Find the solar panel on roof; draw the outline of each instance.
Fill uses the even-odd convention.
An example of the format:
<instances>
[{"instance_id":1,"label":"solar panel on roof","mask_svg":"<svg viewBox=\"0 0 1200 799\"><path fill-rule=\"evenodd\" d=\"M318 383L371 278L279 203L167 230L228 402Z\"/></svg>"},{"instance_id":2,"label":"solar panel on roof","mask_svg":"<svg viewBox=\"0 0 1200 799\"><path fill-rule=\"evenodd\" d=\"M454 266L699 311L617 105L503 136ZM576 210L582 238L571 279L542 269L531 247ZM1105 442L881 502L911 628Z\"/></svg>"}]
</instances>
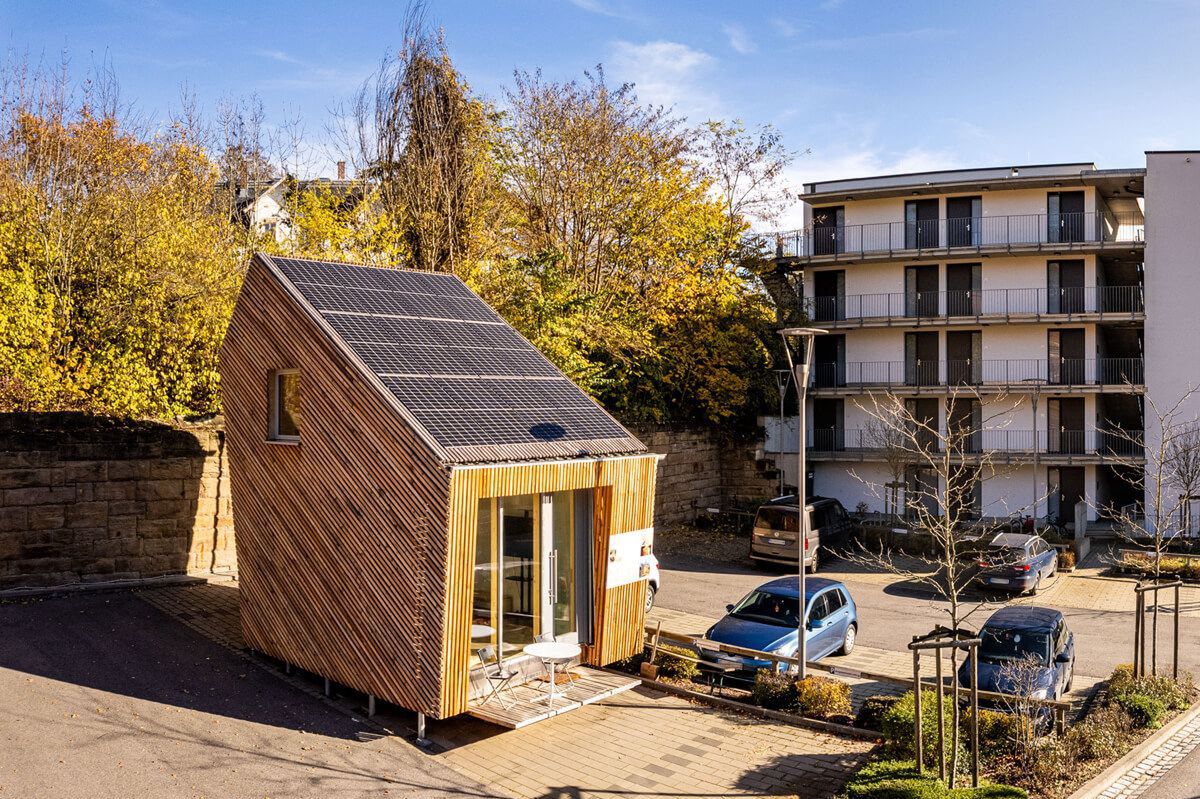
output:
<instances>
[{"instance_id":1,"label":"solar panel on roof","mask_svg":"<svg viewBox=\"0 0 1200 799\"><path fill-rule=\"evenodd\" d=\"M503 320L462 282L452 275L275 257L270 262L437 443L453 451L455 463L492 459L485 456L499 451L512 458L641 452L645 448Z\"/></svg>"}]
</instances>

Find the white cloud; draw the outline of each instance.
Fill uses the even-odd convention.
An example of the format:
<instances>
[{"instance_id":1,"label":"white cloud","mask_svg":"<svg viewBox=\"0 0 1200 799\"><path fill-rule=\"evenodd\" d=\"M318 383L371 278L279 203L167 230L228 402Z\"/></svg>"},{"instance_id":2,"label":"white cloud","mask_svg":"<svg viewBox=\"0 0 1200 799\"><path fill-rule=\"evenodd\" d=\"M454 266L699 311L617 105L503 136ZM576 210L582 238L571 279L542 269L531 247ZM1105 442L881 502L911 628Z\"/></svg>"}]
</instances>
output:
<instances>
[{"instance_id":1,"label":"white cloud","mask_svg":"<svg viewBox=\"0 0 1200 799\"><path fill-rule=\"evenodd\" d=\"M281 50L265 49L254 50L255 55L282 63L297 64L302 64L301 60L294 57Z\"/></svg>"},{"instance_id":2,"label":"white cloud","mask_svg":"<svg viewBox=\"0 0 1200 799\"><path fill-rule=\"evenodd\" d=\"M728 38L730 47L737 52L744 55L753 53L758 50L757 44L751 37L743 27L733 24L726 24L721 27Z\"/></svg>"},{"instance_id":3,"label":"white cloud","mask_svg":"<svg viewBox=\"0 0 1200 799\"><path fill-rule=\"evenodd\" d=\"M623 41L614 42L610 59L610 70L615 77L635 84L638 97L643 101L672 108L679 113L691 117L716 116L719 102L704 78L716 61L712 55L677 42L658 40L639 44Z\"/></svg>"},{"instance_id":4,"label":"white cloud","mask_svg":"<svg viewBox=\"0 0 1200 799\"><path fill-rule=\"evenodd\" d=\"M616 12L608 8L598 0L568 0L571 4L581 9L589 12L606 16L619 16Z\"/></svg>"},{"instance_id":5,"label":"white cloud","mask_svg":"<svg viewBox=\"0 0 1200 799\"><path fill-rule=\"evenodd\" d=\"M888 153L877 147L866 147L856 150L844 149L814 150L812 154L799 157L787 171L784 181L793 192L800 193L803 184L822 181L959 168L963 166L957 157L948 152L915 147L899 153ZM781 216L773 227L783 230L799 228L803 225L803 205L798 199Z\"/></svg>"}]
</instances>

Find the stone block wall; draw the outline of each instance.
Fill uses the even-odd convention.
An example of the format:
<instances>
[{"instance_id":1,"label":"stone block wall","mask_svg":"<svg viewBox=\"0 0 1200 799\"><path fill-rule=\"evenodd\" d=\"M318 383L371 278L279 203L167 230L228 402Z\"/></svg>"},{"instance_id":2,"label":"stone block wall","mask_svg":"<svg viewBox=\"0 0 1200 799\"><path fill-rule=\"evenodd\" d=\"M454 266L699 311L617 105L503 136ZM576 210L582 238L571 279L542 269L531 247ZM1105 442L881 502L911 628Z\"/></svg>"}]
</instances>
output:
<instances>
[{"instance_id":1,"label":"stone block wall","mask_svg":"<svg viewBox=\"0 0 1200 799\"><path fill-rule=\"evenodd\" d=\"M631 429L651 451L667 456L659 462L656 487L655 526L671 526L691 524L705 507L727 510L732 506L775 496L778 492L778 475L771 460L762 453L760 442L731 440L720 431L708 428L641 427Z\"/></svg>"},{"instance_id":2,"label":"stone block wall","mask_svg":"<svg viewBox=\"0 0 1200 799\"><path fill-rule=\"evenodd\" d=\"M134 422L65 414L0 414L0 589L53 586L237 568L227 466L220 424L179 427L149 422Z\"/></svg>"}]
</instances>

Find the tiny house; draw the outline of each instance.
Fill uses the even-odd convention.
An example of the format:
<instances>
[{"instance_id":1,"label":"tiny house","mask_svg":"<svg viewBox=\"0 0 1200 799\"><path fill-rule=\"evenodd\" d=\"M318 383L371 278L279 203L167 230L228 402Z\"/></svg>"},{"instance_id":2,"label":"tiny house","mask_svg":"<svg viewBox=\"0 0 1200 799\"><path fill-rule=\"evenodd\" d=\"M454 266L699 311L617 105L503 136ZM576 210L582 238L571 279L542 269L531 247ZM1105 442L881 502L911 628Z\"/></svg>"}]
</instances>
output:
<instances>
[{"instance_id":1,"label":"tiny house","mask_svg":"<svg viewBox=\"0 0 1200 799\"><path fill-rule=\"evenodd\" d=\"M461 281L452 275L256 255L250 265L221 354L221 374L239 561L242 628L248 647L375 697L439 719L463 713L479 690L475 652L487 644L515 662L538 634L581 645L583 664L603 665L641 650L654 499L656 456L560 372Z\"/></svg>"}]
</instances>

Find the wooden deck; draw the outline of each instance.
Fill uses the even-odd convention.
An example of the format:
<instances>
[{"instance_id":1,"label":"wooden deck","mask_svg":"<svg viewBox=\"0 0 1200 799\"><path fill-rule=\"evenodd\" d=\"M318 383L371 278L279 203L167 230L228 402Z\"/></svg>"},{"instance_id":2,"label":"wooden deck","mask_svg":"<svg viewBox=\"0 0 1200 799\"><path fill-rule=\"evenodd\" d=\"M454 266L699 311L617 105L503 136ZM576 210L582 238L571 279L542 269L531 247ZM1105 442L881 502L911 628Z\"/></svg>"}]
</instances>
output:
<instances>
[{"instance_id":1,"label":"wooden deck","mask_svg":"<svg viewBox=\"0 0 1200 799\"><path fill-rule=\"evenodd\" d=\"M545 697L549 687L548 681L540 679L513 688L512 694L502 691L503 704L499 696L485 702L481 699L474 699L469 702L467 714L508 729L517 729L598 701L635 687L640 684L639 678L585 667L574 667L571 672L576 678L569 687L561 678L557 691L561 692L555 699L552 707L548 707Z\"/></svg>"}]
</instances>

